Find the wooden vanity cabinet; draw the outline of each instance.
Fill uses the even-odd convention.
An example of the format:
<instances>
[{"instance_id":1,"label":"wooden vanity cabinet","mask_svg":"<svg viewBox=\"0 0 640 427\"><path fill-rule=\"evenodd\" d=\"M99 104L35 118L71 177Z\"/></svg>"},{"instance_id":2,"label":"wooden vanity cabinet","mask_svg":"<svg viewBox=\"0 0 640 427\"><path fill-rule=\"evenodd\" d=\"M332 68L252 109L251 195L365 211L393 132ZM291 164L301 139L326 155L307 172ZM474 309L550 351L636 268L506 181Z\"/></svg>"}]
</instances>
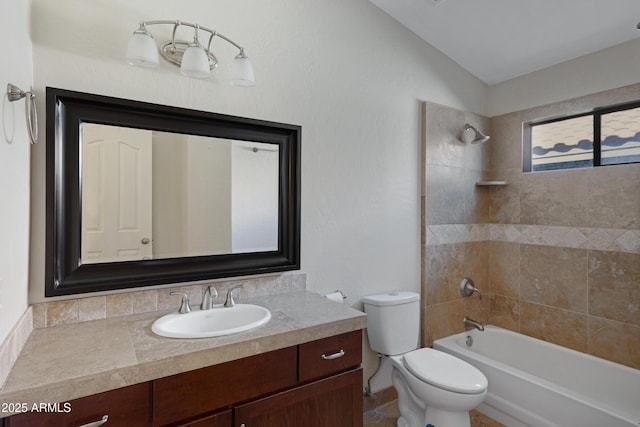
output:
<instances>
[{"instance_id":1,"label":"wooden vanity cabinet","mask_svg":"<svg viewBox=\"0 0 640 427\"><path fill-rule=\"evenodd\" d=\"M110 415L106 427L361 427L363 418L362 409L362 330L347 333L167 377L71 401L71 413L26 413L4 419L4 427L79 427L99 420L105 415Z\"/></svg>"},{"instance_id":2,"label":"wooden vanity cabinet","mask_svg":"<svg viewBox=\"0 0 640 427\"><path fill-rule=\"evenodd\" d=\"M55 411L55 406L43 407L41 412L29 412L13 416L5 419L5 427L77 427L89 425L98 426L100 421L106 414L109 420L104 423L105 427L151 427L151 409L150 405L151 383L147 382L73 400L69 402L59 404L59 412Z\"/></svg>"}]
</instances>

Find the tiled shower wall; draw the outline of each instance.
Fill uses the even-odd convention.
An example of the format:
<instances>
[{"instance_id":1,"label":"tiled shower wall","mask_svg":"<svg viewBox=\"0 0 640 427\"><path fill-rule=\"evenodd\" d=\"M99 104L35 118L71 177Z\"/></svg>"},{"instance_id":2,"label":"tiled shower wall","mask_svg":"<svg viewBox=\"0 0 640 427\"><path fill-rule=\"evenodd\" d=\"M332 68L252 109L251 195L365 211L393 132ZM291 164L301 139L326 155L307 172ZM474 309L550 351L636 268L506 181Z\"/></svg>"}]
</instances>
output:
<instances>
[{"instance_id":1,"label":"tiled shower wall","mask_svg":"<svg viewBox=\"0 0 640 427\"><path fill-rule=\"evenodd\" d=\"M425 167L423 239L423 289L425 313L424 344L429 346L433 340L462 330L462 317L467 316L640 369L640 164L562 171L522 173L521 123L531 120L586 111L590 108L640 99L640 84L572 100L486 119L432 104L425 105ZM493 138L482 148L487 156L459 165L442 161L443 144L464 151L474 149L455 140L452 131L463 126L469 116L479 121ZM442 195L443 168L451 175L458 173L473 175L481 169L486 179L506 180L509 185L501 187L475 187L473 182L447 183L452 194ZM461 299L456 290L462 277L471 277L483 292L483 298Z\"/></svg>"},{"instance_id":2,"label":"tiled shower wall","mask_svg":"<svg viewBox=\"0 0 640 427\"><path fill-rule=\"evenodd\" d=\"M422 271L421 276L423 319L422 344L429 347L435 339L463 331L462 319L465 315L480 321L486 321L489 317L490 302L489 293L489 256L490 242L485 232L490 216L489 187L478 187L474 184L489 174L490 144L475 145L465 144L459 138L465 123L469 123L487 133L491 133L489 120L480 116L431 103L423 104L423 154L422 234ZM479 289L484 292L483 298L461 299L457 286L464 277L471 277ZM439 240L433 232L439 233Z\"/></svg>"}]
</instances>

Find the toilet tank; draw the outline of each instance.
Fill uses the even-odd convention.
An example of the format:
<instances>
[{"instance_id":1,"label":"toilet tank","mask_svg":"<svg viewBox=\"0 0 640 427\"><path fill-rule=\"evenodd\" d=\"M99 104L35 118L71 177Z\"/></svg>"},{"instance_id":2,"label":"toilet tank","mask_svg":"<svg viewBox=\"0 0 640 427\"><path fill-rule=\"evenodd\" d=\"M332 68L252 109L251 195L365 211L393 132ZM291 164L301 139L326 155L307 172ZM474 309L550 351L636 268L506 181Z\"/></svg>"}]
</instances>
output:
<instances>
[{"instance_id":1,"label":"toilet tank","mask_svg":"<svg viewBox=\"0 0 640 427\"><path fill-rule=\"evenodd\" d=\"M390 292L363 297L364 309L367 315L367 333L372 351L386 355L398 355L419 348L420 314L420 295L414 292L402 291Z\"/></svg>"}]
</instances>

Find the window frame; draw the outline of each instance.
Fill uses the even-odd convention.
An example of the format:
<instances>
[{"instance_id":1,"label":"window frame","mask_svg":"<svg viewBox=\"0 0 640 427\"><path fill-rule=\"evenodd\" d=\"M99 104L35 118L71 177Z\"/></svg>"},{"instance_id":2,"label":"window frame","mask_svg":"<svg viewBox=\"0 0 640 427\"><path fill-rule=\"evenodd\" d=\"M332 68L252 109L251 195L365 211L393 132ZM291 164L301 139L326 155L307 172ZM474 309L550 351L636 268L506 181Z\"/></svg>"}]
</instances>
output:
<instances>
[{"instance_id":1,"label":"window frame","mask_svg":"<svg viewBox=\"0 0 640 427\"><path fill-rule=\"evenodd\" d=\"M532 171L532 128L536 126L558 122L586 116L593 116L593 167L609 166L625 164L636 164L640 162L608 163L603 165L601 155L601 124L602 116L610 113L638 108L640 108L640 100L636 100L630 102L595 108L590 111L544 119L523 122L523 172L545 172L543 171ZM550 169L546 171L559 170L586 169L583 167L577 168L566 168ZM640 133L640 125L638 130Z\"/></svg>"}]
</instances>

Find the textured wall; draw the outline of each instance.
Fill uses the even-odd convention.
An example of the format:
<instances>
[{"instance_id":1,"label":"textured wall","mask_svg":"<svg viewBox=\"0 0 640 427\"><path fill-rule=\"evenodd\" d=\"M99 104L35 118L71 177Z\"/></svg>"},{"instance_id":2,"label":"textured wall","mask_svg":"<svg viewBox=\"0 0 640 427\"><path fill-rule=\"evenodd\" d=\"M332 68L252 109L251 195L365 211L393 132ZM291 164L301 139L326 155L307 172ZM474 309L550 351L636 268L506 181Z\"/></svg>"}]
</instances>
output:
<instances>
[{"instance_id":1,"label":"textured wall","mask_svg":"<svg viewBox=\"0 0 640 427\"><path fill-rule=\"evenodd\" d=\"M254 0L241 2L193 0L186 4L165 0L124 1L98 0L92 2L33 0L34 79L37 92L42 98L45 85L240 116L302 125L302 268L308 275L308 287L317 292L330 292L340 287L348 296L350 304L359 305L360 296L392 289L419 289L419 205L420 99L429 99L474 111L483 110L488 87L385 14L367 0L341 1ZM188 79L164 62L155 70L129 67L123 59L126 42L140 19L173 19L195 22L214 28L243 44L255 67L257 86L245 89L233 87L225 81L225 72L236 51L216 40L220 65L210 80ZM32 195L34 207L29 302L43 302L44 145L34 150ZM170 28L156 30L159 42L170 36Z\"/></svg>"},{"instance_id":2,"label":"textured wall","mask_svg":"<svg viewBox=\"0 0 640 427\"><path fill-rule=\"evenodd\" d=\"M167 0L95 0L88 2L73 0L33 0L34 83L39 97L43 98L45 86L50 86L228 114L302 125L302 227L301 262L309 290L323 293L341 289L348 295L347 303L361 308L360 296L395 289L419 290L419 251L420 99L429 99L463 109L482 112L486 104L487 86L388 16L367 0L245 0L192 0L186 3ZM164 61L156 70L129 67L123 59L127 41L140 19L179 19L211 27L243 44L255 67L257 86L244 89L230 86L225 80L225 73L236 51L216 41L220 65L210 80L187 79ZM44 143L34 150L32 185L32 242L29 302L43 302L44 230ZM364 352L366 373L372 372L377 362L374 353ZM155 32L158 41L171 37L170 28Z\"/></svg>"},{"instance_id":3,"label":"textured wall","mask_svg":"<svg viewBox=\"0 0 640 427\"><path fill-rule=\"evenodd\" d=\"M32 84L32 47L29 35L29 26L30 1L3 2L0 11L0 37L4 40L11 41L5 44L4 59L0 68L0 90L2 90L2 120L0 124L0 198L2 205L0 228L0 344L4 340L27 308L28 259L30 211L29 200L30 178L30 156L33 148L30 144L25 117L25 99L10 103L5 92L8 83L13 83L25 91L30 91Z\"/></svg>"}]
</instances>

